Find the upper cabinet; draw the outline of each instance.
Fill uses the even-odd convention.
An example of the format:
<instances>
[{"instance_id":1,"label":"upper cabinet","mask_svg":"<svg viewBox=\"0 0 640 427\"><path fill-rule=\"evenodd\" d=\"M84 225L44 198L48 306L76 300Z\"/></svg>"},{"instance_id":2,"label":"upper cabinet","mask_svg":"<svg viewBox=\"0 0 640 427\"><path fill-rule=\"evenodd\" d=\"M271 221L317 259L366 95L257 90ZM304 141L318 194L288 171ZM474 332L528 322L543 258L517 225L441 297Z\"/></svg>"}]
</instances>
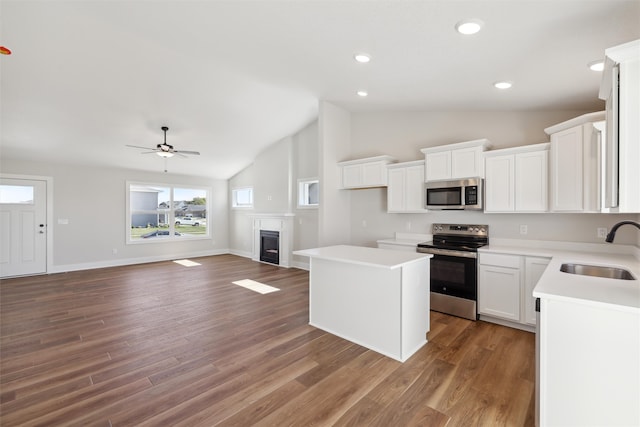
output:
<instances>
[{"instance_id":1,"label":"upper cabinet","mask_svg":"<svg viewBox=\"0 0 640 427\"><path fill-rule=\"evenodd\" d=\"M606 101L606 129L604 141L604 171L603 176L604 210L610 212L618 212L635 213L640 212L640 166L640 100L640 39L611 48L605 50L605 68L599 94L600 98Z\"/></svg>"},{"instance_id":2,"label":"upper cabinet","mask_svg":"<svg viewBox=\"0 0 640 427\"><path fill-rule=\"evenodd\" d=\"M549 143L545 143L520 147L488 151L484 153L485 161L485 212L546 212L548 208L548 159Z\"/></svg>"},{"instance_id":3,"label":"upper cabinet","mask_svg":"<svg viewBox=\"0 0 640 427\"><path fill-rule=\"evenodd\" d=\"M550 174L551 212L600 212L600 184L602 157L601 153L600 134L593 123L605 119L605 112L597 112L584 115L545 129L551 140L550 155Z\"/></svg>"},{"instance_id":4,"label":"upper cabinet","mask_svg":"<svg viewBox=\"0 0 640 427\"><path fill-rule=\"evenodd\" d=\"M391 163L395 162L395 159L389 156L379 156L347 161L339 162L338 165L341 169L342 173L342 189L349 189L366 188L377 187L382 187L387 186L387 170L386 166Z\"/></svg>"},{"instance_id":5,"label":"upper cabinet","mask_svg":"<svg viewBox=\"0 0 640 427\"><path fill-rule=\"evenodd\" d=\"M425 170L424 161L407 162L391 164L387 166L388 172L387 204L387 211L391 213L421 213L426 212L424 199L425 195L424 190L424 182Z\"/></svg>"},{"instance_id":6,"label":"upper cabinet","mask_svg":"<svg viewBox=\"0 0 640 427\"><path fill-rule=\"evenodd\" d=\"M460 143L421 149L421 151L425 156L425 165L426 181L430 181L474 177L484 177L484 161L482 153L490 147L490 142L486 139L479 139Z\"/></svg>"}]
</instances>

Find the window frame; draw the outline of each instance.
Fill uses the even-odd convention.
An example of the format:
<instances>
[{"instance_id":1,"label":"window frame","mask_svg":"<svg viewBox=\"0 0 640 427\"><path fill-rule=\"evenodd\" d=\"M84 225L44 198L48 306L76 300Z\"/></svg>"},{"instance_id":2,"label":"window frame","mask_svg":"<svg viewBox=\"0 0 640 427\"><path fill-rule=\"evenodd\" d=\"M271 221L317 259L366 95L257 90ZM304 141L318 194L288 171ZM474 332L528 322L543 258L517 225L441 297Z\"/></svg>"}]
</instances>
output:
<instances>
[{"instance_id":1,"label":"window frame","mask_svg":"<svg viewBox=\"0 0 640 427\"><path fill-rule=\"evenodd\" d=\"M254 209L254 203L253 186L244 186L242 187L232 188L231 195L232 209ZM250 203L244 204L239 204L238 201L237 193L244 190L249 190L250 192L249 196L250 200Z\"/></svg>"},{"instance_id":2,"label":"window frame","mask_svg":"<svg viewBox=\"0 0 640 427\"><path fill-rule=\"evenodd\" d=\"M297 189L297 209L317 209L319 206L319 193L318 196L318 203L314 204L308 203L300 203L309 200L309 186L312 184L318 184L318 192L320 184L319 180L316 176L312 178L301 178L297 180L298 184Z\"/></svg>"},{"instance_id":3,"label":"window frame","mask_svg":"<svg viewBox=\"0 0 640 427\"><path fill-rule=\"evenodd\" d=\"M127 245L152 244L178 242L182 242L194 240L206 240L212 238L212 214L211 202L212 196L212 188L207 186L200 186L188 184L174 184L155 182L148 182L132 181L126 180L126 200L125 207L126 221L125 228ZM154 188L169 189L169 200L170 206L174 206L174 193L176 189L185 190L193 190L204 191L206 195L206 233L194 235L187 235L175 236L176 229L175 225L176 217L174 208L167 209L169 235L165 237L154 239L132 239L131 233L132 225L131 189L136 186Z\"/></svg>"}]
</instances>

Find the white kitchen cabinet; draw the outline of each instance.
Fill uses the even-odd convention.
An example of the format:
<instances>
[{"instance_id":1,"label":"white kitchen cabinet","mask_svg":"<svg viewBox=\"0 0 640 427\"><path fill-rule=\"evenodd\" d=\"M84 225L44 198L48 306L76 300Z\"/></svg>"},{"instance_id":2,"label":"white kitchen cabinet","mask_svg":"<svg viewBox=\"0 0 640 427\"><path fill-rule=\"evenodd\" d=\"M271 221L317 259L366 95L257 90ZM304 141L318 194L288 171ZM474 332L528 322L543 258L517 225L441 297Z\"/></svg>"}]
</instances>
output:
<instances>
[{"instance_id":1,"label":"white kitchen cabinet","mask_svg":"<svg viewBox=\"0 0 640 427\"><path fill-rule=\"evenodd\" d=\"M480 254L478 296L478 313L517 322L520 322L521 269L520 265L521 257L512 255L486 254Z\"/></svg>"},{"instance_id":2,"label":"white kitchen cabinet","mask_svg":"<svg viewBox=\"0 0 640 427\"><path fill-rule=\"evenodd\" d=\"M600 164L601 158L598 140L598 133L594 127L593 122L604 120L605 112L597 112L584 115L545 129L551 140L550 155L550 176L551 212L600 212L599 194L600 186Z\"/></svg>"},{"instance_id":3,"label":"white kitchen cabinet","mask_svg":"<svg viewBox=\"0 0 640 427\"><path fill-rule=\"evenodd\" d=\"M564 296L557 298L541 298L539 338L540 394L540 426L640 426L640 333L640 312L636 309L605 303L592 303Z\"/></svg>"},{"instance_id":4,"label":"white kitchen cabinet","mask_svg":"<svg viewBox=\"0 0 640 427\"><path fill-rule=\"evenodd\" d=\"M509 321L508 325L530 330L536 325L535 300L532 294L534 288L550 261L550 258L510 254L481 252L479 253L478 282L478 312L483 320L491 321L498 319Z\"/></svg>"},{"instance_id":5,"label":"white kitchen cabinet","mask_svg":"<svg viewBox=\"0 0 640 427\"><path fill-rule=\"evenodd\" d=\"M426 335L430 328L430 303L429 292L431 255L353 246L339 245L295 251L293 255L309 256L309 324L399 361L404 362L427 342Z\"/></svg>"},{"instance_id":6,"label":"white kitchen cabinet","mask_svg":"<svg viewBox=\"0 0 640 427\"><path fill-rule=\"evenodd\" d=\"M398 163L387 165L388 175L387 200L387 211L391 213L421 213L426 212L424 200L424 177L425 165L424 161L414 161L410 162Z\"/></svg>"},{"instance_id":7,"label":"white kitchen cabinet","mask_svg":"<svg viewBox=\"0 0 640 427\"><path fill-rule=\"evenodd\" d=\"M550 262L549 258L534 257L526 256L525 261L524 288L523 307L523 317L521 320L525 323L531 325L536 325L535 299L533 296L533 290Z\"/></svg>"},{"instance_id":8,"label":"white kitchen cabinet","mask_svg":"<svg viewBox=\"0 0 640 427\"><path fill-rule=\"evenodd\" d=\"M342 171L342 189L351 189L377 187L387 186L387 165L395 161L391 156L379 156L340 162L338 164Z\"/></svg>"},{"instance_id":9,"label":"white kitchen cabinet","mask_svg":"<svg viewBox=\"0 0 640 427\"><path fill-rule=\"evenodd\" d=\"M425 156L425 175L426 181L430 181L474 177L480 177L484 178L484 160L481 154L490 147L490 142L486 139L475 140L442 146L432 147L421 149L421 151Z\"/></svg>"},{"instance_id":10,"label":"white kitchen cabinet","mask_svg":"<svg viewBox=\"0 0 640 427\"><path fill-rule=\"evenodd\" d=\"M549 143L518 147L484 152L485 162L485 212L544 212L548 210L548 155Z\"/></svg>"},{"instance_id":11,"label":"white kitchen cabinet","mask_svg":"<svg viewBox=\"0 0 640 427\"><path fill-rule=\"evenodd\" d=\"M605 158L605 207L609 212L626 213L636 213L640 212L640 162L640 119L640 50L640 39L605 50L605 67L599 93L600 99L606 100L606 113Z\"/></svg>"},{"instance_id":12,"label":"white kitchen cabinet","mask_svg":"<svg viewBox=\"0 0 640 427\"><path fill-rule=\"evenodd\" d=\"M449 179L452 175L451 154L451 150L446 150L444 151L440 151L425 153L426 180L436 180Z\"/></svg>"}]
</instances>

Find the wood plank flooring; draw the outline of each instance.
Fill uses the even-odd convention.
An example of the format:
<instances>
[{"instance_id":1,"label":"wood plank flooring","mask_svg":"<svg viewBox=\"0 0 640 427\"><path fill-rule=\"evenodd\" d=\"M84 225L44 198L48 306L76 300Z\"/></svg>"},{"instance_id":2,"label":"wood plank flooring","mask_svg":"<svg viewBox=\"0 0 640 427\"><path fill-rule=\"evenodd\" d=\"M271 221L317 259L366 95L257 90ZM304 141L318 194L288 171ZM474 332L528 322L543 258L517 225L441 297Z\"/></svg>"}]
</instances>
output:
<instances>
[{"instance_id":1,"label":"wood plank flooring","mask_svg":"<svg viewBox=\"0 0 640 427\"><path fill-rule=\"evenodd\" d=\"M194 258L201 266L189 267L167 262L4 280L0 284L0 426L278 426L530 426L534 425L534 334L479 321L475 322L432 312L429 343L403 364L308 325L308 272L282 268L231 255ZM242 279L251 279L279 288L279 292L262 295L230 283Z\"/></svg>"}]
</instances>

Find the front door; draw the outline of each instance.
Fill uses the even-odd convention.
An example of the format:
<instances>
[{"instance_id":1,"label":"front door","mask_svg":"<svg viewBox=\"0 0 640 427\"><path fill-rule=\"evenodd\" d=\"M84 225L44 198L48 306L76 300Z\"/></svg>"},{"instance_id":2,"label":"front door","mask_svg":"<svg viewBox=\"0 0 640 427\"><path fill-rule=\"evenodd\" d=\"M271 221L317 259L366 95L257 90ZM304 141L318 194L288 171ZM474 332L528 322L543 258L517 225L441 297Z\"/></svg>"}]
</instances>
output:
<instances>
[{"instance_id":1,"label":"front door","mask_svg":"<svg viewBox=\"0 0 640 427\"><path fill-rule=\"evenodd\" d=\"M0 178L0 277L8 277L46 273L47 240L46 209L47 182L43 180L36 180L5 178Z\"/></svg>"}]
</instances>

